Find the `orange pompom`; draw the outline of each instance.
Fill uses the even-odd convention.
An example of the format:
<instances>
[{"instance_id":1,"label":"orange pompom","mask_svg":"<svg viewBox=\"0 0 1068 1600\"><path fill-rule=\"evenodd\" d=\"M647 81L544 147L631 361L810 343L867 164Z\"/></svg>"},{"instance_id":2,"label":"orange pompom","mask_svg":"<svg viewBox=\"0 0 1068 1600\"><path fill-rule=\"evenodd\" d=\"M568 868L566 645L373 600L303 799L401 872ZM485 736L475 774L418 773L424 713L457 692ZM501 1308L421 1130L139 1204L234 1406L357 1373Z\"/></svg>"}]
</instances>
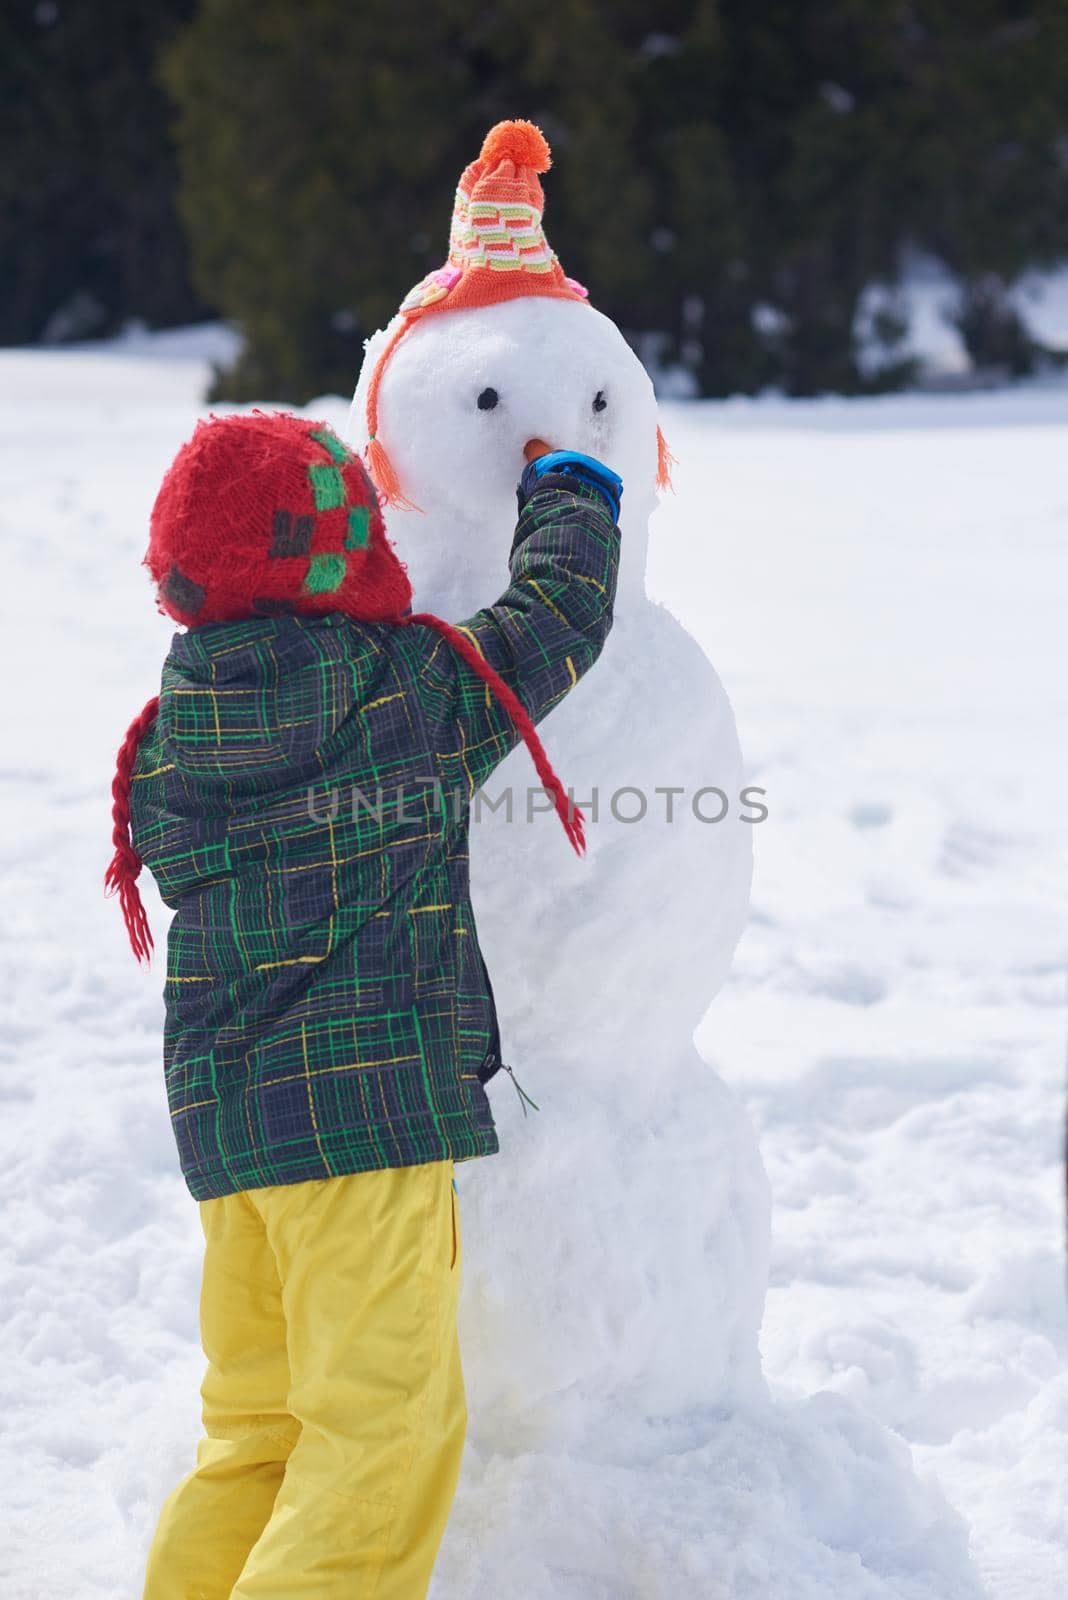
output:
<instances>
[{"instance_id":1,"label":"orange pompom","mask_svg":"<svg viewBox=\"0 0 1068 1600\"><path fill-rule=\"evenodd\" d=\"M500 121L488 132L482 146L479 159L486 171L505 161L511 161L518 167L528 167L541 174L551 167L551 154L547 141L539 128L527 120Z\"/></svg>"},{"instance_id":2,"label":"orange pompom","mask_svg":"<svg viewBox=\"0 0 1068 1600\"><path fill-rule=\"evenodd\" d=\"M670 451L662 431L658 425L657 432L657 455L658 453L656 483L658 489L672 488L671 466L678 461Z\"/></svg>"}]
</instances>

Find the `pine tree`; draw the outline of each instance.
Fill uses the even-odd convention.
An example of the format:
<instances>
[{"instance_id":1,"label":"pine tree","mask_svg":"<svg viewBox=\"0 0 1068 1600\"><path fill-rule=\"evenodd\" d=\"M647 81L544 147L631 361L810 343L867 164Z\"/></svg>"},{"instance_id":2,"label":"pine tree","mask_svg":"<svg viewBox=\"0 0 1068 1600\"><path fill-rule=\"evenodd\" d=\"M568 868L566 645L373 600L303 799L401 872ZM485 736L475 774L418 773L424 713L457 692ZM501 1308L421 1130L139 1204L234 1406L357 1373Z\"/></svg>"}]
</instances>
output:
<instances>
[{"instance_id":1,"label":"pine tree","mask_svg":"<svg viewBox=\"0 0 1068 1600\"><path fill-rule=\"evenodd\" d=\"M366 335L390 316L408 287L443 258L454 183L491 122L523 116L543 125L558 158L548 182L548 235L566 265L642 351L683 363L703 393L721 394L775 383L794 394L867 388L854 331L861 294L874 279L893 283L908 245L938 252L962 278L961 326L975 355L1022 371L1035 352L1006 304L1007 286L1030 265L1068 255L1068 52L1066 0L659 0L562 0L549 18L517 0L445 0L431 8L412 0L205 0L164 59L164 76L177 104L183 206L200 292L246 332L246 354L221 391L296 400L352 385Z\"/></svg>"},{"instance_id":2,"label":"pine tree","mask_svg":"<svg viewBox=\"0 0 1068 1600\"><path fill-rule=\"evenodd\" d=\"M901 162L913 180L908 216L915 237L943 260L962 282L958 322L974 361L1019 374L1033 366L1037 349L1008 300L1008 288L1027 269L1052 265L1068 255L1068 10L1064 0L932 0L912 10L903 51L904 113L896 130Z\"/></svg>"},{"instance_id":3,"label":"pine tree","mask_svg":"<svg viewBox=\"0 0 1068 1600\"><path fill-rule=\"evenodd\" d=\"M197 16L165 58L164 73L179 110L178 135L183 173L182 210L192 241L196 279L204 294L244 328L247 354L219 391L239 396L268 392L291 401L352 383L367 335L388 318L409 286L444 258L455 182L494 120L521 115L541 123L563 159L553 178L549 236L574 275L606 279L621 304L646 269L639 238L647 179L629 160L625 64L596 4L564 0L550 29L514 0L488 10L474 0L429 7L411 0L368 0L357 9L335 0L203 0ZM591 93L590 62L599 62L597 91Z\"/></svg>"},{"instance_id":4,"label":"pine tree","mask_svg":"<svg viewBox=\"0 0 1068 1600\"><path fill-rule=\"evenodd\" d=\"M154 73L158 48L193 11L193 0L159 0L149 7L127 0L96 6L40 2L6 8L0 20L0 344L106 334L134 315L162 325L191 319L204 311L188 283L186 243L173 208L176 168L166 129L171 109Z\"/></svg>"}]
</instances>

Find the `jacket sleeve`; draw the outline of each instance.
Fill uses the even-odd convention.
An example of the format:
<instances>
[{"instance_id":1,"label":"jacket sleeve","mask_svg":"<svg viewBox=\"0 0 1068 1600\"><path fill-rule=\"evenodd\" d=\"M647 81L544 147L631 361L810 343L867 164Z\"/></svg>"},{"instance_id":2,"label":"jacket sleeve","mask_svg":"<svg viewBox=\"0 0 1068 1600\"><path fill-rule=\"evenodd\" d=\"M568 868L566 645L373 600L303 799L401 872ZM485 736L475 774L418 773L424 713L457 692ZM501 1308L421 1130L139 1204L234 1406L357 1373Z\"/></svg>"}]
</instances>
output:
<instances>
[{"instance_id":1,"label":"jacket sleeve","mask_svg":"<svg viewBox=\"0 0 1068 1600\"><path fill-rule=\"evenodd\" d=\"M534 489L520 511L510 554L510 583L498 601L458 625L516 694L535 723L541 721L590 668L600 653L612 624L621 536L602 494L571 476L547 475ZM441 637L423 626L409 630L418 634L420 694L451 782L473 794L517 744L519 736L511 719L488 687Z\"/></svg>"}]
</instances>

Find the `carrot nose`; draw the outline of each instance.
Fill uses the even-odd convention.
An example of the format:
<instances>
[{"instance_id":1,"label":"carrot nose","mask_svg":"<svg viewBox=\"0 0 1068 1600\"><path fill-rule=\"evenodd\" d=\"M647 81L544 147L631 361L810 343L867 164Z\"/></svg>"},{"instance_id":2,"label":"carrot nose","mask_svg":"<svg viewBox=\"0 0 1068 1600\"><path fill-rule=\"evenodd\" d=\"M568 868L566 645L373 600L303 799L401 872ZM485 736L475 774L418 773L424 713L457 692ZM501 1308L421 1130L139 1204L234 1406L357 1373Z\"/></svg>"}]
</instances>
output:
<instances>
[{"instance_id":1,"label":"carrot nose","mask_svg":"<svg viewBox=\"0 0 1068 1600\"><path fill-rule=\"evenodd\" d=\"M532 461L543 455L551 453L551 446L540 438L532 438L524 445L524 454L527 461Z\"/></svg>"}]
</instances>

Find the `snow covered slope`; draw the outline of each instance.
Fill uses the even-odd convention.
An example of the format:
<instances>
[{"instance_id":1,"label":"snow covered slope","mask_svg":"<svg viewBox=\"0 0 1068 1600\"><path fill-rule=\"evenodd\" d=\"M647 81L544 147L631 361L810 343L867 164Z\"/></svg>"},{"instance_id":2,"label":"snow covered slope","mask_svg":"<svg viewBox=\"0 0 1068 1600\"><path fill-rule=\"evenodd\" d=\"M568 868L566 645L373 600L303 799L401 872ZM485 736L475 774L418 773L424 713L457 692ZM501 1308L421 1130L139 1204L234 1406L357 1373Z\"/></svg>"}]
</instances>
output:
<instances>
[{"instance_id":1,"label":"snow covered slope","mask_svg":"<svg viewBox=\"0 0 1068 1600\"><path fill-rule=\"evenodd\" d=\"M1064 1047L1065 651L1065 396L1030 392L962 399L676 408L665 425L682 466L652 535L651 587L707 645L726 683L771 817L755 830L754 914L730 981L707 1015L698 1042L755 1116L775 1198L772 1286L762 1340L766 1372L785 1399L728 1415L701 1408L660 1420L630 1413L562 1446L553 1409L532 1408L522 1433L473 1414L463 1478L432 1593L437 1600L511 1593L537 1600L660 1600L681 1592L723 1600L1053 1600L1065 1548L1064 1478L1068 1424L1059 1159ZM6 721L0 769L4 966L0 1042L3 1347L0 1583L8 1600L108 1600L138 1593L144 1553L162 1498L189 1464L198 1430L200 1227L176 1166L159 1067L160 975L133 967L116 907L100 898L113 746L154 686L171 627L154 612L139 561L157 480L197 414L205 348L161 347L0 354L0 526L6 562L3 631ZM525 1138L519 1103L507 1082L493 1095L503 1153L482 1165L479 1182L508 1184L508 1152ZM519 1281L528 1269L522 1239L464 1237L467 1257ZM477 1361L480 1304L465 1299L461 1328ZM345 401L308 408L343 426ZM524 1350L515 1349L515 1390L523 1394ZM582 1391L569 1396L571 1425L582 1421ZM146 891L158 941L167 919Z\"/></svg>"},{"instance_id":2,"label":"snow covered slope","mask_svg":"<svg viewBox=\"0 0 1068 1600\"><path fill-rule=\"evenodd\" d=\"M772 1276L761 1345L769 1378L851 1396L909 1440L971 1525L976 1562L996 1600L1039 1600L1062 1591L1068 1547L1068 1393L1062 1175L1068 855L1068 632L1063 618L1068 582L1068 391L1020 391L953 401L917 396L858 403L693 405L669 419L687 467L659 520L650 586L715 653L772 815L757 831L752 918L728 983L697 1039L754 1114L774 1195ZM705 528L693 514L697 495L705 499Z\"/></svg>"}]
</instances>

